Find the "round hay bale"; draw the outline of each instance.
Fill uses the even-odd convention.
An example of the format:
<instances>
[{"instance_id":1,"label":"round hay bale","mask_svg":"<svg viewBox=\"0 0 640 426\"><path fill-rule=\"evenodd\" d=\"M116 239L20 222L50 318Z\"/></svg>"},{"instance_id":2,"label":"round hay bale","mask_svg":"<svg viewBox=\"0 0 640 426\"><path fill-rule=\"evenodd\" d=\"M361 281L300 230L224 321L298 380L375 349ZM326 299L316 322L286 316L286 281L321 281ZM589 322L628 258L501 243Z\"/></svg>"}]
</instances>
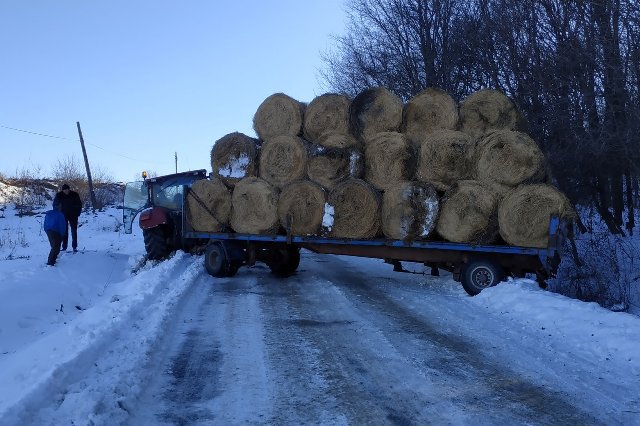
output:
<instances>
[{"instance_id":1,"label":"round hay bale","mask_svg":"<svg viewBox=\"0 0 640 426\"><path fill-rule=\"evenodd\" d=\"M287 185L280 194L278 205L278 214L281 226L286 229L290 222L291 228L292 235L318 235L322 226L326 196L325 192L321 186L315 183L304 180L300 180Z\"/></svg>"},{"instance_id":2,"label":"round hay bale","mask_svg":"<svg viewBox=\"0 0 640 426\"><path fill-rule=\"evenodd\" d=\"M326 189L331 190L340 182L352 177L357 178L361 177L364 167L364 159L362 153L358 150L354 148L328 148L318 145L314 145L311 151L307 166L307 175L309 179L319 184Z\"/></svg>"},{"instance_id":3,"label":"round hay bale","mask_svg":"<svg viewBox=\"0 0 640 426\"><path fill-rule=\"evenodd\" d=\"M508 244L518 246L542 248L547 247L548 241L550 216L554 215L564 218L574 218L574 212L568 199L565 195L552 186L543 184L534 184L532 185L522 185L513 190L501 201L498 211L500 234Z\"/></svg>"},{"instance_id":4,"label":"round hay bale","mask_svg":"<svg viewBox=\"0 0 640 426\"><path fill-rule=\"evenodd\" d=\"M219 179L208 180L204 179L194 182L187 196L187 222L194 231L205 232L219 232L223 231L228 227L231 210L231 193L227 186Z\"/></svg>"},{"instance_id":5,"label":"round hay bale","mask_svg":"<svg viewBox=\"0 0 640 426\"><path fill-rule=\"evenodd\" d=\"M257 165L258 151L258 142L257 140L239 132L235 132L226 135L216 141L213 146L211 152L211 164L213 175L219 178L227 185L232 186L237 182L242 179L249 176L256 176L258 169Z\"/></svg>"},{"instance_id":6,"label":"round hay bale","mask_svg":"<svg viewBox=\"0 0 640 426\"><path fill-rule=\"evenodd\" d=\"M347 133L326 132L321 135L315 142L318 144L328 148L341 148L358 147L360 144L354 137Z\"/></svg>"},{"instance_id":7,"label":"round hay bale","mask_svg":"<svg viewBox=\"0 0 640 426\"><path fill-rule=\"evenodd\" d=\"M449 130L455 130L458 123L458 108L456 103L450 95L439 89L433 88L429 88L415 95L404 107L403 115L402 132L406 134L411 138L442 129Z\"/></svg>"},{"instance_id":8,"label":"round hay bale","mask_svg":"<svg viewBox=\"0 0 640 426\"><path fill-rule=\"evenodd\" d=\"M323 221L323 226L330 236L337 238L353 238L360 239L373 238L378 235L380 228L380 194L369 184L359 179L349 179L337 185L328 197L328 204L325 208L325 217Z\"/></svg>"},{"instance_id":9,"label":"round hay bale","mask_svg":"<svg viewBox=\"0 0 640 426\"><path fill-rule=\"evenodd\" d=\"M279 135L288 135L295 136L301 133L304 111L304 104L282 93L276 93L266 98L258 108L253 120L254 129L261 140L266 140Z\"/></svg>"},{"instance_id":10,"label":"round hay bale","mask_svg":"<svg viewBox=\"0 0 640 426\"><path fill-rule=\"evenodd\" d=\"M458 181L471 178L472 171L470 158L473 152L474 144L472 137L462 132L450 130L438 130L431 133L422 135L417 141L418 147L418 160L415 177L419 181L431 183L440 191L447 191Z\"/></svg>"},{"instance_id":11,"label":"round hay bale","mask_svg":"<svg viewBox=\"0 0 640 426\"><path fill-rule=\"evenodd\" d=\"M349 130L349 112L350 100L346 95L332 94L324 94L313 99L306 108L304 115L304 134L306 139L314 142L324 133L329 132L343 134L348 134Z\"/></svg>"},{"instance_id":12,"label":"round hay bale","mask_svg":"<svg viewBox=\"0 0 640 426\"><path fill-rule=\"evenodd\" d=\"M500 195L489 186L477 181L468 180L460 182L446 194L441 203L440 214L436 229L439 235L451 242L485 244L494 242L498 235L497 211Z\"/></svg>"},{"instance_id":13,"label":"round hay bale","mask_svg":"<svg viewBox=\"0 0 640 426\"><path fill-rule=\"evenodd\" d=\"M434 230L439 209L439 198L435 188L428 184L416 182L403 182L388 189L384 192L382 206L382 230L387 238L403 240L423 239L428 237Z\"/></svg>"},{"instance_id":14,"label":"round hay bale","mask_svg":"<svg viewBox=\"0 0 640 426\"><path fill-rule=\"evenodd\" d=\"M402 120L402 115L403 105L401 99L396 95L385 88L381 87L365 89L364 91L357 95L350 105L349 113L351 130L354 135L362 140L366 141L373 136L382 132L395 132L399 131Z\"/></svg>"},{"instance_id":15,"label":"round hay bale","mask_svg":"<svg viewBox=\"0 0 640 426\"><path fill-rule=\"evenodd\" d=\"M516 130L518 123L522 121L521 116L513 102L501 92L496 90L484 89L471 94L460 104L460 129L464 132L476 137L493 130Z\"/></svg>"},{"instance_id":16,"label":"round hay bale","mask_svg":"<svg viewBox=\"0 0 640 426\"><path fill-rule=\"evenodd\" d=\"M495 131L485 136L479 143L476 149L476 157L475 178L482 181L493 182L513 187L523 183L539 183L545 178L545 161L543 153L532 139L524 133L512 131Z\"/></svg>"},{"instance_id":17,"label":"round hay bale","mask_svg":"<svg viewBox=\"0 0 640 426\"><path fill-rule=\"evenodd\" d=\"M283 187L287 184L305 177L306 169L308 158L308 150L305 141L298 137L294 136L283 135L277 136L265 142L261 148L259 166L259 176L271 184L279 188Z\"/></svg>"},{"instance_id":18,"label":"round hay bale","mask_svg":"<svg viewBox=\"0 0 640 426\"><path fill-rule=\"evenodd\" d=\"M369 140L365 147L365 179L375 187L380 190L384 190L389 187L411 179L414 174L417 161L415 150L413 146L407 138L403 134L395 132L386 132L378 134Z\"/></svg>"},{"instance_id":19,"label":"round hay bale","mask_svg":"<svg viewBox=\"0 0 640 426\"><path fill-rule=\"evenodd\" d=\"M235 187L232 194L232 207L230 221L231 226L235 232L241 233L258 234L263 234L275 232L278 228L279 223L277 211L278 203L278 190L266 181L262 179L254 177L248 177L238 182Z\"/></svg>"}]
</instances>

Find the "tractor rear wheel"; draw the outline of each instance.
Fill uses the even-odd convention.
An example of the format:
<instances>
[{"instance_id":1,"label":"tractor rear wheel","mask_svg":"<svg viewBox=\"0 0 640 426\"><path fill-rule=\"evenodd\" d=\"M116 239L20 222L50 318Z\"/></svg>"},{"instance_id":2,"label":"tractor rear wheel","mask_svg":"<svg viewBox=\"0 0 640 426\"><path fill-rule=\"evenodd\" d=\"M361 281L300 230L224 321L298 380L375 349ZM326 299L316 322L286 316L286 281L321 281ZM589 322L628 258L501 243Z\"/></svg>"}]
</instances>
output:
<instances>
[{"instance_id":1,"label":"tractor rear wheel","mask_svg":"<svg viewBox=\"0 0 640 426\"><path fill-rule=\"evenodd\" d=\"M170 250L165 233L164 227L154 227L156 228L143 229L143 237L146 251L149 259L162 259L168 256L170 252Z\"/></svg>"}]
</instances>

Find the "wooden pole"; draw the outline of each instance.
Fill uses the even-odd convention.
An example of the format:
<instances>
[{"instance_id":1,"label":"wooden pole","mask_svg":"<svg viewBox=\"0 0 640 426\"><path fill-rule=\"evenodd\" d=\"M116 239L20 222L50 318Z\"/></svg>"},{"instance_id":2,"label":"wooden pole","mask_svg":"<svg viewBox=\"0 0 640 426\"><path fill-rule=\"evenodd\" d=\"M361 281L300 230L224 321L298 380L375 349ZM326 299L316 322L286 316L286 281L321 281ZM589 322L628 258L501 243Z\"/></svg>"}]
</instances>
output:
<instances>
[{"instance_id":1,"label":"wooden pole","mask_svg":"<svg viewBox=\"0 0 640 426\"><path fill-rule=\"evenodd\" d=\"M77 127L82 150L84 159L87 176L90 195L91 205L92 203L92 209L94 213L97 208L97 203L93 187L92 179L88 159L81 129L79 121L77 123Z\"/></svg>"}]
</instances>

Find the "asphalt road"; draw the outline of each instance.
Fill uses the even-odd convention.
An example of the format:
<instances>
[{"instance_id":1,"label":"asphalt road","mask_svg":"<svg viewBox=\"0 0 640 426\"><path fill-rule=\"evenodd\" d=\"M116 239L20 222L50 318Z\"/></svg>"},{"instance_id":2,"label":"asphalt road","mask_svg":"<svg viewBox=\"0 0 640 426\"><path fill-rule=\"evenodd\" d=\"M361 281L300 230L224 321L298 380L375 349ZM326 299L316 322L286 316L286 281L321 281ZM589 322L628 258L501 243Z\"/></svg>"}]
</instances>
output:
<instances>
[{"instance_id":1,"label":"asphalt road","mask_svg":"<svg viewBox=\"0 0 640 426\"><path fill-rule=\"evenodd\" d=\"M265 267L243 268L235 278L213 280L204 276L182 302L173 325L152 357L152 377L131 413L130 424L471 424L598 424L603 420L574 401L576 397L533 374L518 373L479 342L481 325L476 324L465 330L464 323L455 318L457 302L454 298L435 297L430 286L413 286L413 297L434 298L434 305L426 312L417 313L411 298L400 296L379 282L389 278L374 276L358 263L346 262L338 257L306 253L297 275L284 280L273 277ZM405 278L400 274L398 280L415 281L415 276ZM419 278L427 281L437 279L426 276Z\"/></svg>"}]
</instances>

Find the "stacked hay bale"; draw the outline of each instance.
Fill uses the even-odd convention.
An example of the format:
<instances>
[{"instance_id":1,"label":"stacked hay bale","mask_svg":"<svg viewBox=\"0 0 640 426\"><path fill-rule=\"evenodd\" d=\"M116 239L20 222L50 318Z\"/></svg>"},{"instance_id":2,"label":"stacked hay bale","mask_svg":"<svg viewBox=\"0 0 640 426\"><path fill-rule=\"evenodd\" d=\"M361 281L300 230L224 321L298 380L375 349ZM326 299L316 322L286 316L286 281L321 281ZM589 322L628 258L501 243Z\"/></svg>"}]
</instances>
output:
<instances>
[{"instance_id":1,"label":"stacked hay bale","mask_svg":"<svg viewBox=\"0 0 640 426\"><path fill-rule=\"evenodd\" d=\"M571 207L565 196L543 182L546 177L544 156L535 142L523 131L523 119L513 102L498 90L484 90L471 94L458 105L446 92L431 88L418 94L404 105L398 97L387 89L378 87L365 90L353 99L337 94L326 94L316 97L307 106L281 92L268 97L258 108L253 121L258 140L236 132L217 140L211 152L213 179L210 184L194 185L194 193L201 202L189 200L190 220L197 229L221 230L230 228L239 233L291 233L295 235L326 235L337 238L387 238L407 240L439 238L454 242L490 244L500 242L516 245L540 247L545 246L550 215L571 216Z\"/></svg>"}]
</instances>

